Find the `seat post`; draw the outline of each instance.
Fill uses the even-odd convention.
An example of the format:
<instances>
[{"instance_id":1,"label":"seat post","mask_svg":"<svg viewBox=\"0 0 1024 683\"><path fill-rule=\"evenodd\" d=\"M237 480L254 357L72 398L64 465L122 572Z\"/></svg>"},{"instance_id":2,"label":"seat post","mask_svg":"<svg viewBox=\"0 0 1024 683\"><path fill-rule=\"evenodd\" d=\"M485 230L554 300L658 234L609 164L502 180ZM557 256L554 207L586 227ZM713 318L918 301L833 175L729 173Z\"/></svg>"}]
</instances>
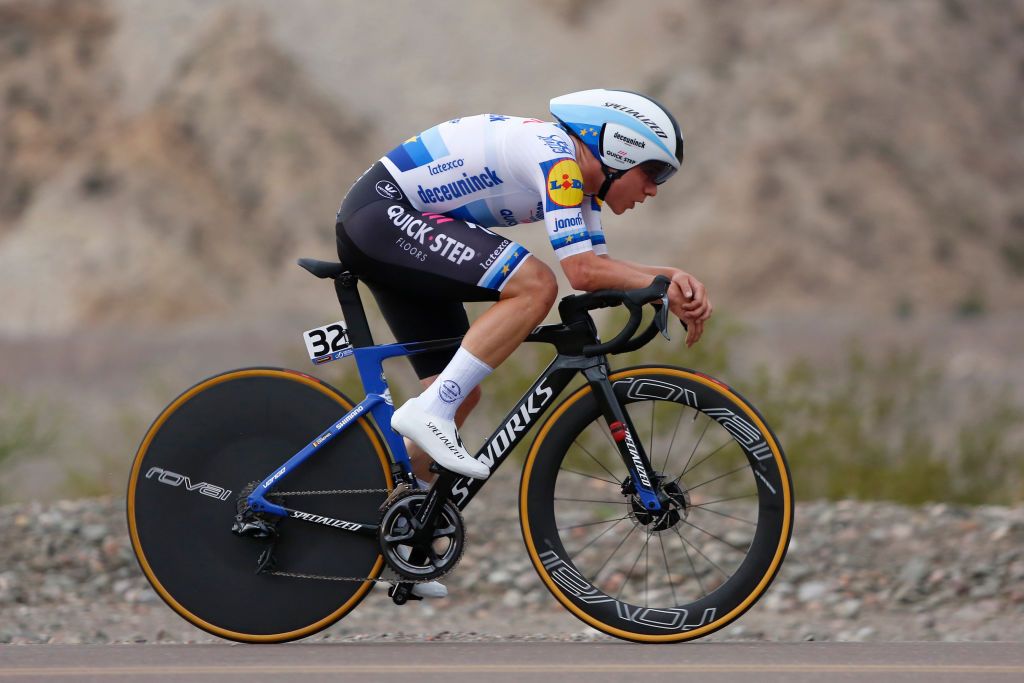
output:
<instances>
[{"instance_id":1,"label":"seat post","mask_svg":"<svg viewBox=\"0 0 1024 683\"><path fill-rule=\"evenodd\" d=\"M334 279L335 288L344 317L350 343L355 348L369 347L374 345L358 289L358 278L346 271Z\"/></svg>"}]
</instances>

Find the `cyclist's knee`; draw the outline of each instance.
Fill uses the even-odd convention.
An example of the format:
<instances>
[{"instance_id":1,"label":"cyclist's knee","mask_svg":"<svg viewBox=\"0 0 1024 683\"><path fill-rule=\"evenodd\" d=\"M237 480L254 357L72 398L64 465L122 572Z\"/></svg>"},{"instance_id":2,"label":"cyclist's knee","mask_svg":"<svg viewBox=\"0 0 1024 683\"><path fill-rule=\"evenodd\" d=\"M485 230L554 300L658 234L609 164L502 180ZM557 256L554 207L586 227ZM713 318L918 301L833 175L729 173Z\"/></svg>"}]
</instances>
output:
<instances>
[{"instance_id":1,"label":"cyclist's knee","mask_svg":"<svg viewBox=\"0 0 1024 683\"><path fill-rule=\"evenodd\" d=\"M544 265L543 273L543 277L539 278L537 294L543 305L545 315L552 307L556 300L558 292L558 284L554 274L551 269Z\"/></svg>"},{"instance_id":2,"label":"cyclist's knee","mask_svg":"<svg viewBox=\"0 0 1024 683\"><path fill-rule=\"evenodd\" d=\"M558 286L554 274L548 266L536 258L531 258L524 262L505 288L502 298L517 297L524 297L533 304L537 314L542 318L548 313L557 298Z\"/></svg>"}]
</instances>

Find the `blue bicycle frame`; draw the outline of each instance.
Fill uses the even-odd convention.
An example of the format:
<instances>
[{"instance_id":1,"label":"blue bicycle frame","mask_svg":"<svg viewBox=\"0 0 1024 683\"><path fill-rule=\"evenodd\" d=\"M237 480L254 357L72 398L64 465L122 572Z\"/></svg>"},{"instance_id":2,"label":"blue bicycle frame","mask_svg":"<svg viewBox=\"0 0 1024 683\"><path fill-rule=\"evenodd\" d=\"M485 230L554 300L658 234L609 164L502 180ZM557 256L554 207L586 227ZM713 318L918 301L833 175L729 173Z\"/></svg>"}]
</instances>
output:
<instances>
[{"instance_id":1,"label":"blue bicycle frame","mask_svg":"<svg viewBox=\"0 0 1024 683\"><path fill-rule=\"evenodd\" d=\"M265 499L266 494L298 467L365 413L369 412L378 424L385 427L390 425L394 408L386 378L383 372L383 361L395 357L411 355L458 345L461 341L461 337L428 342L400 343L351 349L339 353L335 358L354 355L362 384L367 396L349 412L291 458L273 473L264 479L248 498L248 502L254 511L279 516L288 516L288 510ZM402 437L389 428L381 428L394 460L407 475L411 474L411 463Z\"/></svg>"},{"instance_id":2,"label":"blue bicycle frame","mask_svg":"<svg viewBox=\"0 0 1024 683\"><path fill-rule=\"evenodd\" d=\"M539 326L525 340L553 344L559 353L475 456L493 471L527 434L536 420L580 371L593 388L640 501L650 511L661 511L662 503L651 485L653 470L642 445L629 437L635 430L627 412L623 410L608 379L607 352L618 352L643 347L659 330L666 335L667 299L664 294L669 281L661 276L647 291L636 290L641 302L650 300L652 292L663 300L661 316L655 316L645 333L633 338L642 317L641 306L621 292L603 292L564 298L558 307L563 324ZM265 499L269 491L327 443L367 412L373 416L388 444L394 461L412 486L416 482L402 437L389 428L394 409L382 364L385 359L443 349L460 344L462 337L430 341L374 346L357 288L357 279L341 264L302 259L298 263L318 277L334 279L338 298L349 325L347 332L353 346L314 360L315 365L354 354L366 398L264 480L247 498L252 511L279 516L300 516ZM630 321L615 339L595 346L597 330L586 311L624 302L630 310ZM487 480L474 480L449 473L436 480L430 491L433 502L437 482L444 481L444 499L451 497L462 510ZM377 526L334 519L338 527L359 533L375 533Z\"/></svg>"},{"instance_id":3,"label":"blue bicycle frame","mask_svg":"<svg viewBox=\"0 0 1024 683\"><path fill-rule=\"evenodd\" d=\"M396 463L405 474L408 481L413 482L411 464L402 437L389 428L394 409L382 364L385 359L435 350L460 344L461 337L443 340L356 348L340 353L338 357L354 354L361 380L366 391L366 398L259 484L247 499L253 511L280 516L293 516L288 509L268 501L265 496L291 472L368 411L380 426ZM609 424L622 423L627 433L634 431L632 423L617 401L607 378L607 363L604 356L585 357L570 353L559 353L479 450L475 457L494 470L527 434L532 426L578 373L583 373L603 406ZM654 512L662 509L659 497L652 487L643 482L654 480L646 473L652 471L641 443L615 438L637 493L644 507ZM456 476L448 494L462 510L486 481ZM573 333L563 325L548 325L536 329L526 340L558 344ZM339 520L339 528L366 534L375 533L377 526Z\"/></svg>"}]
</instances>

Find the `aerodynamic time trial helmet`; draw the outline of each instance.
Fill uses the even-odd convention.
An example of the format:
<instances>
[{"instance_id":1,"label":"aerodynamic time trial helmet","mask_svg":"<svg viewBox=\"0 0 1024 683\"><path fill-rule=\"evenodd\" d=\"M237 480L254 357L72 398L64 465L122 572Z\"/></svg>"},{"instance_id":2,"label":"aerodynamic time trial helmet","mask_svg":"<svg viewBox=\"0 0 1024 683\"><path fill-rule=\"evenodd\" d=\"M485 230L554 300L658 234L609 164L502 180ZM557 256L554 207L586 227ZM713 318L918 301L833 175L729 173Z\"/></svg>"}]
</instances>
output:
<instances>
[{"instance_id":1,"label":"aerodynamic time trial helmet","mask_svg":"<svg viewBox=\"0 0 1024 683\"><path fill-rule=\"evenodd\" d=\"M654 99L629 91L601 89L593 89L563 95L550 100L550 110L558 122L588 147L604 168L606 180L599 195L602 199L611 183L627 171L641 164L648 168L650 177L658 184L663 183L679 169L683 159L684 140L677 121L668 110Z\"/></svg>"}]
</instances>

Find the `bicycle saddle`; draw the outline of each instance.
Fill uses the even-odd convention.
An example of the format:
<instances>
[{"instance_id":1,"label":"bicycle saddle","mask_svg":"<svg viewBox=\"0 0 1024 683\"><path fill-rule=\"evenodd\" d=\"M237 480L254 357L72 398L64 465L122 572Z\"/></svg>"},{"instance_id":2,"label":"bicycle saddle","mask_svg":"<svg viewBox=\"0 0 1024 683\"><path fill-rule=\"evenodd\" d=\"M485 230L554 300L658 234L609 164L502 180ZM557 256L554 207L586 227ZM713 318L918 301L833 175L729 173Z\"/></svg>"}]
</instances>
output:
<instances>
[{"instance_id":1,"label":"bicycle saddle","mask_svg":"<svg viewBox=\"0 0 1024 683\"><path fill-rule=\"evenodd\" d=\"M343 263L339 262L330 262L307 258L300 258L297 262L302 267L317 277L323 279L335 279L348 270L347 266Z\"/></svg>"}]
</instances>

